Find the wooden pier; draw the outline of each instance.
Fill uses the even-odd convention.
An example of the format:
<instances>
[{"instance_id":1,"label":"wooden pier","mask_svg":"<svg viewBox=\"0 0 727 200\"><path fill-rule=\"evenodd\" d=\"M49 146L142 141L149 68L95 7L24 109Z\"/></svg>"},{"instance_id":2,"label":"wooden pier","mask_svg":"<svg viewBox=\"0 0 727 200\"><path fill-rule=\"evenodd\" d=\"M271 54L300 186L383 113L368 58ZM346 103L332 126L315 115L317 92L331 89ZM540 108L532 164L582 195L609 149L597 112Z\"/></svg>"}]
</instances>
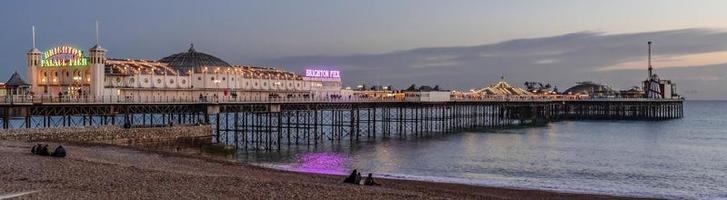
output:
<instances>
[{"instance_id":1,"label":"wooden pier","mask_svg":"<svg viewBox=\"0 0 727 200\"><path fill-rule=\"evenodd\" d=\"M368 141L385 138L409 138L496 128L540 125L563 120L669 120L683 117L683 100L613 99L589 99L583 100L458 101L438 102L373 101L307 102L167 102L145 103L140 102L122 103L28 103L0 104L3 129L91 126L110 125L132 127L165 126L177 124L212 124L214 128L212 135L214 142L222 143L249 150L277 150L295 145L314 146L333 143Z\"/></svg>"}]
</instances>

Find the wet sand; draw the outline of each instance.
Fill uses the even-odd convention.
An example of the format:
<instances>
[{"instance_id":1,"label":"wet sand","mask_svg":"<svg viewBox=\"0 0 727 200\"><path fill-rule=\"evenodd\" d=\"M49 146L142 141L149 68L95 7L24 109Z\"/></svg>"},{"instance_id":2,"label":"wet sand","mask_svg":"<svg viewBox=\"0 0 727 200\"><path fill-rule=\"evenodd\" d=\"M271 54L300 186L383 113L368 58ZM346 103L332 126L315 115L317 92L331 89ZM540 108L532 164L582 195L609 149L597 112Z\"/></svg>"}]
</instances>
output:
<instances>
[{"instance_id":1,"label":"wet sand","mask_svg":"<svg viewBox=\"0 0 727 200\"><path fill-rule=\"evenodd\" d=\"M547 191L486 187L456 184L384 179L376 179L383 186L359 186L340 183L344 177L331 175L310 174L282 171L253 166L216 158L199 157L174 153L155 152L114 146L84 145L64 145L69 154L67 158L59 158L35 156L30 153L32 143L8 141L0 141L0 198L18 193L20 199L630 199L632 198L600 195L558 193ZM52 149L57 145L51 144Z\"/></svg>"}]
</instances>

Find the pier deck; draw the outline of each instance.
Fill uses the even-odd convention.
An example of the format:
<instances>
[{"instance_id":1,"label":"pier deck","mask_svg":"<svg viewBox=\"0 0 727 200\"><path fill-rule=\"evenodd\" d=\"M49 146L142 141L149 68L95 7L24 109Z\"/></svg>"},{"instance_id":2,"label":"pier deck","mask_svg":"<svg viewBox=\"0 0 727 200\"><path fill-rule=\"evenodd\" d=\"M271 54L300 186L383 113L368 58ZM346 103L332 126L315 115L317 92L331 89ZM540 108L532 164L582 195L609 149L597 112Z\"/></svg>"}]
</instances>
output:
<instances>
[{"instance_id":1,"label":"pier deck","mask_svg":"<svg viewBox=\"0 0 727 200\"><path fill-rule=\"evenodd\" d=\"M192 101L67 101L45 102L23 101L0 103L2 129L11 129L110 125L132 127L164 126L178 124L212 124L214 130L212 134L215 142L228 144L239 148L259 150L273 150L292 145L318 145L327 142L354 142L384 138L402 138L426 136L481 129L538 125L561 120L665 120L681 118L683 114L683 100L628 99L489 99L485 100L457 100L442 102L433 102L340 100L332 101L321 100L279 101L222 101L218 102Z\"/></svg>"}]
</instances>

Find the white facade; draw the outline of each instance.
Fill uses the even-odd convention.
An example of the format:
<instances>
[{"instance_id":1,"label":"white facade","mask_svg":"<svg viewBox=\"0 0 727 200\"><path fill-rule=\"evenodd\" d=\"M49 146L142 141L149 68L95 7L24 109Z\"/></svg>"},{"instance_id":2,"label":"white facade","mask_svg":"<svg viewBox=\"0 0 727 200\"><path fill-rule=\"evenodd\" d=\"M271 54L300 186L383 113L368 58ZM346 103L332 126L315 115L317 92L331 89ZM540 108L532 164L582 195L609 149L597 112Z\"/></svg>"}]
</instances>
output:
<instances>
[{"instance_id":1,"label":"white facade","mask_svg":"<svg viewBox=\"0 0 727 200\"><path fill-rule=\"evenodd\" d=\"M405 101L422 102L437 102L450 101L451 97L451 92L449 91L405 91Z\"/></svg>"},{"instance_id":2,"label":"white facade","mask_svg":"<svg viewBox=\"0 0 727 200\"><path fill-rule=\"evenodd\" d=\"M258 101L288 99L322 99L335 95L340 95L341 85L340 80L305 80L301 75L272 68L254 67L234 65L226 66L201 66L184 72L166 62L128 59L106 59L106 49L95 46L89 50L89 57L84 57L79 49L64 46L48 50L49 56L44 57L42 52L34 49L27 53L28 61L28 80L32 86L33 95L46 98L63 97L75 97L105 99L147 100L168 100L241 101ZM72 56L73 61L54 59L55 54L70 54L61 56L64 59ZM52 63L43 66L40 63ZM64 51L55 51L60 48Z\"/></svg>"}]
</instances>

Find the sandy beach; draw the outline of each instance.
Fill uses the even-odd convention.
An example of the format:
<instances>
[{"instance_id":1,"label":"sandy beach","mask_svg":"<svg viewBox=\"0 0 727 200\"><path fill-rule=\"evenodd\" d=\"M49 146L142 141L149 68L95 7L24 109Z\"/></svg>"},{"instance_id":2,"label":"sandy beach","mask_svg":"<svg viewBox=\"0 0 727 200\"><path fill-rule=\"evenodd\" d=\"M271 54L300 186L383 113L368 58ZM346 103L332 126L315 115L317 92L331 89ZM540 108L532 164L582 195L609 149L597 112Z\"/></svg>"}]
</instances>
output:
<instances>
[{"instance_id":1,"label":"sandy beach","mask_svg":"<svg viewBox=\"0 0 727 200\"><path fill-rule=\"evenodd\" d=\"M362 186L341 184L342 176L310 174L281 171L253 166L216 158L198 157L174 153L155 152L114 146L82 145L64 145L69 154L67 158L59 158L35 156L30 153L31 143L8 141L0 141L0 197L16 194L21 199L268 199L630 199L630 198L599 195L558 193L546 191L485 187L456 184L438 183L415 181L377 179L383 186Z\"/></svg>"}]
</instances>

